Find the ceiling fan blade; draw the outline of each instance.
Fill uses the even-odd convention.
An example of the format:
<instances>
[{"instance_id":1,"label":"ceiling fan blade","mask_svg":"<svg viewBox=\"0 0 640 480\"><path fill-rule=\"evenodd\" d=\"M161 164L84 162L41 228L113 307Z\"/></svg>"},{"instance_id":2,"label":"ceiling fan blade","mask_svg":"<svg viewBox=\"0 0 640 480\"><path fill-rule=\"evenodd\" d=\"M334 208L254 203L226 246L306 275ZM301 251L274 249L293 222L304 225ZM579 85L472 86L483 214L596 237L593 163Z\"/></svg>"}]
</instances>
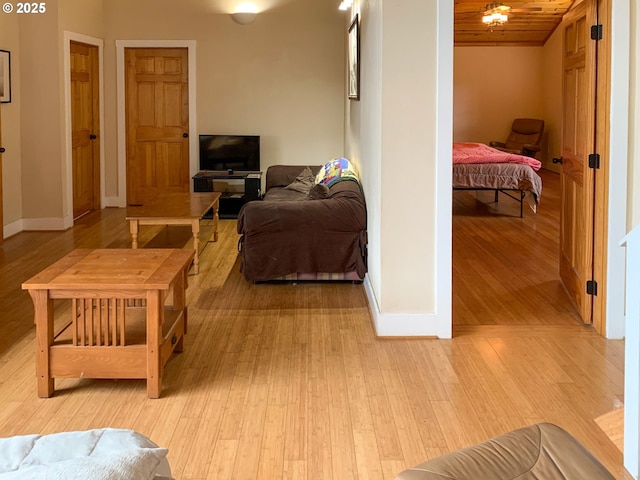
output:
<instances>
[{"instance_id":1,"label":"ceiling fan blade","mask_svg":"<svg viewBox=\"0 0 640 480\"><path fill-rule=\"evenodd\" d=\"M484 9L478 9L478 7L474 5L466 5L462 4L464 5L456 5L456 8L454 9L454 13L480 13L484 12Z\"/></svg>"},{"instance_id":2,"label":"ceiling fan blade","mask_svg":"<svg viewBox=\"0 0 640 480\"><path fill-rule=\"evenodd\" d=\"M520 8L511 8L510 13L520 13L535 12L542 11L542 7L522 7Z\"/></svg>"}]
</instances>

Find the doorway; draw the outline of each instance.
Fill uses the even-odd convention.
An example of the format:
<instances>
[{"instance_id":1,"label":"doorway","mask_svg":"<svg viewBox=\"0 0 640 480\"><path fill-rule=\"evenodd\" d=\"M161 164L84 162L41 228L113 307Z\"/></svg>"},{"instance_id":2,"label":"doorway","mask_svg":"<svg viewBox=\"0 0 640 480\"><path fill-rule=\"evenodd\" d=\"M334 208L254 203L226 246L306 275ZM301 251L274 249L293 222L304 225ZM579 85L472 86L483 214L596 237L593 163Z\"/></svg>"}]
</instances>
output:
<instances>
[{"instance_id":1,"label":"doorway","mask_svg":"<svg viewBox=\"0 0 640 480\"><path fill-rule=\"evenodd\" d=\"M69 54L70 58L71 120L73 215L74 220L100 207L100 141L99 62L98 47L71 40Z\"/></svg>"},{"instance_id":2,"label":"doorway","mask_svg":"<svg viewBox=\"0 0 640 480\"><path fill-rule=\"evenodd\" d=\"M543 172L542 203L537 214L530 213L518 223L518 218L504 224L503 216L508 214L507 199L493 206L493 195L489 194L483 202L479 193L475 198L480 209L492 209L499 218L489 219L485 210L484 217L470 220L456 216L456 208L465 216L474 205L474 193L460 192L460 200L454 194L453 279L453 325L474 323L516 325L529 321L535 324L582 325L578 312L572 304L560 279L559 270L558 239L561 222L573 228L578 227L587 228L586 221L594 216L586 213L575 221L571 219L570 203L567 199L575 199L574 191L567 188L568 169L564 169L561 186L557 173ZM579 259L587 258L592 266L592 255L586 252L589 247L593 250L593 239L585 245L581 238L587 236L584 232L577 238L570 238L572 248L567 243L567 233L570 229L564 228L561 235L563 259L569 252ZM570 293L575 293L575 288L584 288L587 278L578 278L568 289ZM591 309L581 308L586 324L591 322ZM591 118L595 117L594 102L589 102ZM594 148L593 135L589 135L589 152ZM560 156L560 148L552 150L549 156ZM605 334L603 322L596 326L600 333ZM594 193L593 182L589 188L585 183L585 191ZM531 272L529 281L518 273ZM598 193L603 199L608 195L606 189ZM564 34L565 22L556 33ZM577 130L568 131L565 121L564 136ZM514 83L521 87L526 84L515 79ZM569 142L565 141L562 148L563 155ZM456 229L463 231L459 239L456 235ZM469 258L464 258L465 249L469 249ZM583 38L589 38L588 22L586 32ZM477 53L480 47L469 47ZM581 5L592 4L596 2L587 1ZM589 200L593 210L593 195ZM552 276L544 275L545 268ZM561 121L556 130L563 128ZM473 313L474 309L485 314ZM490 47L494 50L506 47ZM593 223L590 229L593 238ZM575 210L582 212L582 206ZM577 302L574 294L573 305ZM509 236L513 242L506 241ZM456 91L454 97L461 93ZM527 114L518 116L535 116Z\"/></svg>"},{"instance_id":3,"label":"doorway","mask_svg":"<svg viewBox=\"0 0 640 480\"><path fill-rule=\"evenodd\" d=\"M128 184L127 165L126 97L125 93L126 73L125 50L131 48L187 48L188 62L188 123L190 132L197 132L196 103L196 59L195 52L196 42L191 40L116 40L116 44L117 118L117 130L118 184L117 207L127 207L127 188ZM197 135L191 133L188 138L189 177L193 176L197 171L198 150Z\"/></svg>"},{"instance_id":4,"label":"doorway","mask_svg":"<svg viewBox=\"0 0 640 480\"><path fill-rule=\"evenodd\" d=\"M125 53L125 81L127 172L127 205L138 205L162 192L189 192L189 140L188 52L186 48L126 48Z\"/></svg>"},{"instance_id":5,"label":"doorway","mask_svg":"<svg viewBox=\"0 0 640 480\"><path fill-rule=\"evenodd\" d=\"M0 226L4 227L3 208L3 201L2 178L2 154L5 150L2 144L2 130L1 111L0 107ZM4 231L2 231L0 235L0 245L2 245L4 241Z\"/></svg>"},{"instance_id":6,"label":"doorway","mask_svg":"<svg viewBox=\"0 0 640 480\"><path fill-rule=\"evenodd\" d=\"M85 191L86 197L84 210L101 208L108 205L104 188L105 183L104 144L102 137L104 130L104 121L103 40L74 32L64 31L64 83L65 145L65 184L64 229L73 226L74 219L81 215L80 208L75 208L79 203L76 197L83 197L79 193ZM90 57L84 56L72 60L72 42L78 45L84 45L96 55L97 59L92 59L91 74L95 80L91 103L91 123L84 118L77 122L82 128L77 128L81 133L74 133L73 118L82 117L80 105L86 106L87 99L81 104L73 99L72 88L72 62L78 61L77 69L81 71L88 69L88 65L82 65ZM88 153L90 149L91 159L88 168L81 167L82 177L87 179L79 189L76 185L76 177L79 173L77 157ZM87 87L81 82L76 85L80 92ZM95 139L87 138L91 135L96 135Z\"/></svg>"}]
</instances>

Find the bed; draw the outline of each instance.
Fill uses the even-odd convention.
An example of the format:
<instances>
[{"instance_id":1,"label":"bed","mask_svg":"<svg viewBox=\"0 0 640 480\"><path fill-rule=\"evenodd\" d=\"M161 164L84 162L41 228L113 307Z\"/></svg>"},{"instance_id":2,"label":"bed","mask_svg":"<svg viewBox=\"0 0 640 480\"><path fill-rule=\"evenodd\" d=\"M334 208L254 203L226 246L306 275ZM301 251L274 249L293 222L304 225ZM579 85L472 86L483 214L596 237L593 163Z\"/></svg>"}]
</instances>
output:
<instances>
[{"instance_id":1,"label":"bed","mask_svg":"<svg viewBox=\"0 0 640 480\"><path fill-rule=\"evenodd\" d=\"M534 158L500 151L480 143L453 143L453 172L452 181L454 190L489 190L495 192L495 201L498 202L498 194L501 193L519 202L520 206L520 217L523 217L523 205L528 199L534 212L540 198L542 190L542 180L536 172L541 167L541 163Z\"/></svg>"}]
</instances>

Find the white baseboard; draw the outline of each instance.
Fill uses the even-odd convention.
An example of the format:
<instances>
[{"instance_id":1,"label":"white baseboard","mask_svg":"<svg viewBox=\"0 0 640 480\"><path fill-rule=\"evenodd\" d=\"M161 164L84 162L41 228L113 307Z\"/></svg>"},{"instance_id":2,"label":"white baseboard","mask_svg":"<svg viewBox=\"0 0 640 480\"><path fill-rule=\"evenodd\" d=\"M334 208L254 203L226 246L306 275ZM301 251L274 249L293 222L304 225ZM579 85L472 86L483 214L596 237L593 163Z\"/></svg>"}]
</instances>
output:
<instances>
[{"instance_id":1,"label":"white baseboard","mask_svg":"<svg viewBox=\"0 0 640 480\"><path fill-rule=\"evenodd\" d=\"M381 313L379 308L378 303L372 288L368 275L365 276L364 284L374 322L377 337L426 337L451 338L452 334L451 329L450 320L441 318L436 314Z\"/></svg>"},{"instance_id":2,"label":"white baseboard","mask_svg":"<svg viewBox=\"0 0 640 480\"><path fill-rule=\"evenodd\" d=\"M16 234L24 230L23 223L23 218L8 224L3 226L3 238L7 238Z\"/></svg>"},{"instance_id":3,"label":"white baseboard","mask_svg":"<svg viewBox=\"0 0 640 480\"><path fill-rule=\"evenodd\" d=\"M67 226L68 220L64 217L59 218L26 218L22 219L23 229L27 231L61 231L65 230L70 227Z\"/></svg>"},{"instance_id":4,"label":"white baseboard","mask_svg":"<svg viewBox=\"0 0 640 480\"><path fill-rule=\"evenodd\" d=\"M118 196L114 196L116 197L104 197L103 202L103 206L104 208L113 207L122 208L126 207L126 202Z\"/></svg>"}]
</instances>

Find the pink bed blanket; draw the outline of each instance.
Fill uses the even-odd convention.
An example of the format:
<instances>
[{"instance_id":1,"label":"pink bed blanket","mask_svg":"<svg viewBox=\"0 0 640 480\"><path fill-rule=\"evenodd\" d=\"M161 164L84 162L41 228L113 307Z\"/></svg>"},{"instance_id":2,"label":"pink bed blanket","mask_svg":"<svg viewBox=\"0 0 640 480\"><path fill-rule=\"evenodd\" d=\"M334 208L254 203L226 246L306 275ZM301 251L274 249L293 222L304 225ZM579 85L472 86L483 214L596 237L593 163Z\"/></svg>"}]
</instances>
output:
<instances>
[{"instance_id":1,"label":"pink bed blanket","mask_svg":"<svg viewBox=\"0 0 640 480\"><path fill-rule=\"evenodd\" d=\"M453 143L453 164L460 164L497 163L514 163L528 165L537 171L541 168L541 162L534 158L521 155L504 152L490 147L484 144L478 143L471 143L465 142L463 143Z\"/></svg>"}]
</instances>

